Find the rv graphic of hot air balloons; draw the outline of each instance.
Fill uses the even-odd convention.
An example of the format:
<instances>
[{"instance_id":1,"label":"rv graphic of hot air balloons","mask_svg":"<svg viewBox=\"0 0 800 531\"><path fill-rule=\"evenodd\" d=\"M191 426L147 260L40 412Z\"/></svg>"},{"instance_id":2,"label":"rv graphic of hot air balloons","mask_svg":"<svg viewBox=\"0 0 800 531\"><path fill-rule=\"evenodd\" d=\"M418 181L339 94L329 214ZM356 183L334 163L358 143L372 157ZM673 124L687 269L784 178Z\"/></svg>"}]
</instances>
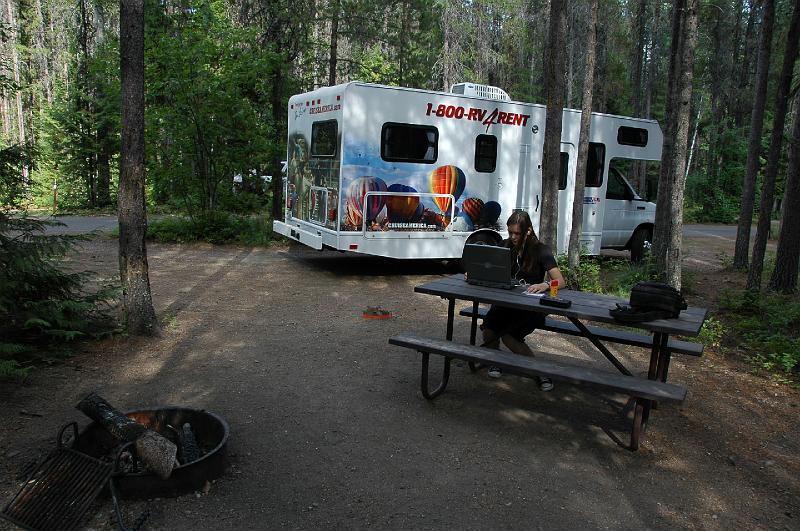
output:
<instances>
[{"instance_id":1,"label":"rv graphic of hot air balloons","mask_svg":"<svg viewBox=\"0 0 800 531\"><path fill-rule=\"evenodd\" d=\"M430 173L430 192L437 194L452 194L456 201L464 191L466 184L466 177L463 171L458 167L451 165L447 165L436 168ZM433 197L434 201L437 205L442 213L448 215L451 204L451 199L448 197Z\"/></svg>"},{"instance_id":2,"label":"rv graphic of hot air balloons","mask_svg":"<svg viewBox=\"0 0 800 531\"><path fill-rule=\"evenodd\" d=\"M474 230L474 223L470 217L464 212L463 212L457 216L455 220L452 224L452 230L456 232L470 232Z\"/></svg>"},{"instance_id":3,"label":"rv graphic of hot air balloons","mask_svg":"<svg viewBox=\"0 0 800 531\"><path fill-rule=\"evenodd\" d=\"M473 223L477 222L480 217L482 211L484 206L483 200L479 198L469 198L464 200L461 208L462 212L466 214L470 219Z\"/></svg>"},{"instance_id":4,"label":"rv graphic of hot air balloons","mask_svg":"<svg viewBox=\"0 0 800 531\"><path fill-rule=\"evenodd\" d=\"M499 203L495 201L487 201L483 206L481 223L492 224L496 223L501 213L501 207Z\"/></svg>"},{"instance_id":5,"label":"rv graphic of hot air balloons","mask_svg":"<svg viewBox=\"0 0 800 531\"><path fill-rule=\"evenodd\" d=\"M377 215L381 212L385 204L385 196L379 195L370 195L367 199L365 205L365 195L369 192L384 192L388 190L386 184L382 179L375 177L365 176L356 179L350 184L345 202L345 223L357 228L362 226L363 216L365 213L368 221L374 220Z\"/></svg>"},{"instance_id":6,"label":"rv graphic of hot air balloons","mask_svg":"<svg viewBox=\"0 0 800 531\"><path fill-rule=\"evenodd\" d=\"M386 196L386 203L387 211L391 221L396 222L410 221L416 212L420 203L420 199L418 196L396 195ZM417 189L401 184L393 184L388 187L388 192L401 194L408 193L416 193Z\"/></svg>"}]
</instances>

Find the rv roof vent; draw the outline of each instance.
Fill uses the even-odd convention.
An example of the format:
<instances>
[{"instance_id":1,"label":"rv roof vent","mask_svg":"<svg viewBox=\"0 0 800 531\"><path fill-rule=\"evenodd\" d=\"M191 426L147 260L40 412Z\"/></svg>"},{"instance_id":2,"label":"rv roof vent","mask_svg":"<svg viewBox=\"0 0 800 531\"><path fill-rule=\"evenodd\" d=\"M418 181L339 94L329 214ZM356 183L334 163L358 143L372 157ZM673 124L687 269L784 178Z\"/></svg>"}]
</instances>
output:
<instances>
[{"instance_id":1,"label":"rv roof vent","mask_svg":"<svg viewBox=\"0 0 800 531\"><path fill-rule=\"evenodd\" d=\"M497 100L510 100L508 94L503 90L497 87L472 83L459 83L451 86L451 93L459 94Z\"/></svg>"}]
</instances>

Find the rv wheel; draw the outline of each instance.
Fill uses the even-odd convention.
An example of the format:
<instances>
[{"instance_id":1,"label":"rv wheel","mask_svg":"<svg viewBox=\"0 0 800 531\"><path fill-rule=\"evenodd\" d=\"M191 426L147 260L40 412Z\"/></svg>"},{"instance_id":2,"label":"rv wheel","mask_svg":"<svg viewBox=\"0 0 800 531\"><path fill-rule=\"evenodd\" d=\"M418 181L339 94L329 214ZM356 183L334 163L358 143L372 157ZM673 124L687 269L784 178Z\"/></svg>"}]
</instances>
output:
<instances>
[{"instance_id":1,"label":"rv wheel","mask_svg":"<svg viewBox=\"0 0 800 531\"><path fill-rule=\"evenodd\" d=\"M631 238L631 242L630 249L632 262L639 262L643 260L648 249L652 241L652 229L644 227L638 227Z\"/></svg>"}]
</instances>

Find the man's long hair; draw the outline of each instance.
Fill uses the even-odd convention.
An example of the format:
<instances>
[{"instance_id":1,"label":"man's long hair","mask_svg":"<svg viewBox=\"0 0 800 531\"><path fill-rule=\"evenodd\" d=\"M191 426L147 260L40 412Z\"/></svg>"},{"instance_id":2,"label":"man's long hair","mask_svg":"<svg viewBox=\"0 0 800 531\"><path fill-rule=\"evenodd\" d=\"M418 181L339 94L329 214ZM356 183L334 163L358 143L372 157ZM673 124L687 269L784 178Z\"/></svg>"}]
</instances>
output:
<instances>
[{"instance_id":1,"label":"man's long hair","mask_svg":"<svg viewBox=\"0 0 800 531\"><path fill-rule=\"evenodd\" d=\"M519 258L518 263L521 269L528 271L532 269L534 257L533 249L539 241L537 235L533 229L531 220L527 212L519 210L512 213L507 222L507 226L516 225L519 227L522 236L519 243L511 246L515 259Z\"/></svg>"}]
</instances>

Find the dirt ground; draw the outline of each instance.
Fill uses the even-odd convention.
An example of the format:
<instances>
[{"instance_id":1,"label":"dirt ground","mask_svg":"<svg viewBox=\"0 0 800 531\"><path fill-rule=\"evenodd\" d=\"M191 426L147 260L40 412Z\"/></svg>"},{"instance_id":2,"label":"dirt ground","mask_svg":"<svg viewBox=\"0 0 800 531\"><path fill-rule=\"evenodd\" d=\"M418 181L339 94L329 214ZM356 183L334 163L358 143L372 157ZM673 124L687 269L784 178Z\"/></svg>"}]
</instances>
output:
<instances>
[{"instance_id":1,"label":"dirt ground","mask_svg":"<svg viewBox=\"0 0 800 531\"><path fill-rule=\"evenodd\" d=\"M412 292L415 285L451 272L436 262L399 262L288 246L264 249L191 245L149 245L153 302L166 327L157 339L116 338L86 346L66 363L39 370L26 382L0 385L0 505L10 500L27 465L50 452L59 425L71 420L88 423L72 406L89 391L96 391L123 410L171 404L206 409L225 417L231 428L228 471L206 491L150 501L149 529L354 529L367 528L418 529L565 529L588 528L641 529L799 529L800 477L799 391L752 374L746 364L708 350L702 358L674 356L669 379L688 388L688 399L679 406L662 405L653 415L643 447L636 453L618 447L603 429L609 426L623 437L628 426L618 419L622 396L599 397L564 383L543 394L532 381L509 376L495 381L456 365L448 391L431 403L420 396L418 355L386 344L390 335L407 330L443 337L447 302ZM711 238L687 240L686 268L699 286L689 303L704 304L719 287L741 281L721 269L719 252L732 253L732 241ZM74 263L110 277L117 273L116 241L100 237L85 244ZM542 350L602 362L585 341L537 331L528 341ZM111 505L106 499L90 509L86 528L113 529ZM620 357L635 371L646 372L646 352L617 348ZM395 316L385 320L362 319L364 309L379 306ZM139 515L146 502L124 501L126 514ZM468 338L468 321L456 322L456 338Z\"/></svg>"}]
</instances>

